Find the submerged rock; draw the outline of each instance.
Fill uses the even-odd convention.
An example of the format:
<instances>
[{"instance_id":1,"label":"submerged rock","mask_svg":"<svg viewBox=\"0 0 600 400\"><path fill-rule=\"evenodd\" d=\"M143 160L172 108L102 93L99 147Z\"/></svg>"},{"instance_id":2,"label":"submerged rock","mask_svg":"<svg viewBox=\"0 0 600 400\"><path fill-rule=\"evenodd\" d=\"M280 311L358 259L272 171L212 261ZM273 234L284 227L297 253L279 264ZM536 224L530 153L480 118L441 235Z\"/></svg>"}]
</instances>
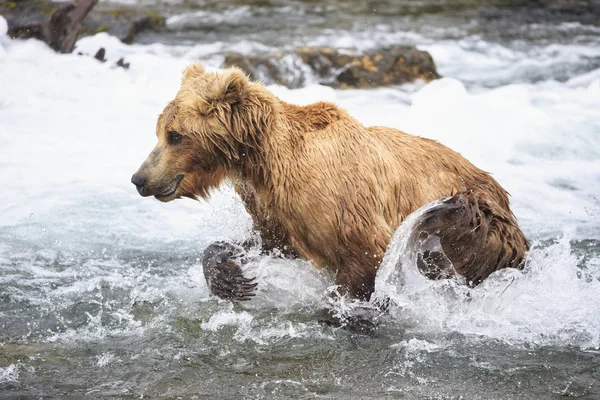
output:
<instances>
[{"instance_id":1,"label":"submerged rock","mask_svg":"<svg viewBox=\"0 0 600 400\"><path fill-rule=\"evenodd\" d=\"M419 50L411 46L398 47L381 49L361 54L351 54L328 48L304 48L298 51L303 61L311 67L318 75L330 80L332 86L343 88L362 88L383 86L406 83L417 79L421 79L427 82L440 78L431 55L427 52Z\"/></svg>"},{"instance_id":2,"label":"submerged rock","mask_svg":"<svg viewBox=\"0 0 600 400\"><path fill-rule=\"evenodd\" d=\"M94 58L102 62L105 62L106 60L105 56L106 52L104 48L100 48L95 55Z\"/></svg>"},{"instance_id":3,"label":"submerged rock","mask_svg":"<svg viewBox=\"0 0 600 400\"><path fill-rule=\"evenodd\" d=\"M313 82L337 88L368 88L400 84L420 79L427 82L440 78L431 55L412 46L401 46L358 53L354 53L330 48L308 47L297 49L291 52L252 56L235 53L230 53L225 56L224 66L238 66L253 78L269 84L277 83L292 88L297 88Z\"/></svg>"},{"instance_id":4,"label":"submerged rock","mask_svg":"<svg viewBox=\"0 0 600 400\"><path fill-rule=\"evenodd\" d=\"M107 61L106 57L106 52L105 48L101 48L95 53L94 58L103 63ZM115 63L115 67L120 67L124 69L129 69L130 65L130 63L125 61L126 60L122 57ZM79 53L80 55L83 53Z\"/></svg>"},{"instance_id":5,"label":"submerged rock","mask_svg":"<svg viewBox=\"0 0 600 400\"><path fill-rule=\"evenodd\" d=\"M130 65L130 63L129 62L125 62L124 58L121 58L117 61L116 66L119 67L126 69L129 69Z\"/></svg>"},{"instance_id":6,"label":"submerged rock","mask_svg":"<svg viewBox=\"0 0 600 400\"><path fill-rule=\"evenodd\" d=\"M237 66L251 76L252 79L261 81L267 84L278 84L293 88L301 87L313 82L317 79L309 66L305 64L299 55L294 53L279 53L267 55L260 55L252 56L236 53L227 53L225 58L223 67Z\"/></svg>"}]
</instances>

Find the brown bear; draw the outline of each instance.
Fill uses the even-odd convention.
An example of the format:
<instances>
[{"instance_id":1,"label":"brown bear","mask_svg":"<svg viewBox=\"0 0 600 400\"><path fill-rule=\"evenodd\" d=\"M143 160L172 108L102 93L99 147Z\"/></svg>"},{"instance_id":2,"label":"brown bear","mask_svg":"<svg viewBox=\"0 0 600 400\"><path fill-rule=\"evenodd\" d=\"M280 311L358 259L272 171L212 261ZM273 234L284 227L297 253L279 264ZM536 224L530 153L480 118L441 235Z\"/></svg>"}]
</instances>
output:
<instances>
[{"instance_id":1,"label":"brown bear","mask_svg":"<svg viewBox=\"0 0 600 400\"><path fill-rule=\"evenodd\" d=\"M477 284L497 269L521 266L529 245L509 207L508 194L489 174L477 168L459 154L435 141L415 136L387 127L365 127L336 104L320 102L305 106L289 104L279 99L259 83L251 81L236 67L209 73L197 63L185 69L180 90L159 117L156 130L158 144L131 179L142 196L153 196L164 202L182 197L205 198L226 179L230 180L241 197L266 250L278 248L287 254L299 256L320 267L334 271L341 292L357 299L368 299L374 290L375 275L394 231L410 213L435 200L442 200L422 215L416 226L415 240L422 245L434 239L441 245L440 251L424 250L419 257L419 268L430 278L448 277L458 272L471 284ZM255 284L245 277L235 259L237 248L226 243L216 243L205 251L204 262L205 274L212 292L220 297L242 300L252 297Z\"/></svg>"}]
</instances>

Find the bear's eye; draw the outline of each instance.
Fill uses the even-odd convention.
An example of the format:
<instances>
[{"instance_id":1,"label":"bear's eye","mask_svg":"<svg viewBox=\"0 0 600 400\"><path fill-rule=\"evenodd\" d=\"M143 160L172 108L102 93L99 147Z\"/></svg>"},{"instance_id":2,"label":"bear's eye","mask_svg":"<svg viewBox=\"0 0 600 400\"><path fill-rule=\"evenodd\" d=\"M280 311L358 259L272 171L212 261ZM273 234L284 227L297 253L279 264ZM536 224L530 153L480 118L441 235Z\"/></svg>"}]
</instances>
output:
<instances>
[{"instance_id":1,"label":"bear's eye","mask_svg":"<svg viewBox=\"0 0 600 400\"><path fill-rule=\"evenodd\" d=\"M168 143L171 145L177 144L181 142L182 138L182 135L177 132L173 131L170 131L168 134Z\"/></svg>"}]
</instances>

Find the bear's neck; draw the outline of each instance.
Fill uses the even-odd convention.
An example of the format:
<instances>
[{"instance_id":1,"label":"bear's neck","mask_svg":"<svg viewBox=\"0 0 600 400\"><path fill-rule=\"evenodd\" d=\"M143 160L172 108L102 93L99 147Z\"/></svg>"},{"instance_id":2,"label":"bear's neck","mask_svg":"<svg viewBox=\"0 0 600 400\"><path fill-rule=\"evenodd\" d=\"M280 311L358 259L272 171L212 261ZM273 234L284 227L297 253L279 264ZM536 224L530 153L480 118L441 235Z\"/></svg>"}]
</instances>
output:
<instances>
[{"instance_id":1,"label":"bear's neck","mask_svg":"<svg viewBox=\"0 0 600 400\"><path fill-rule=\"evenodd\" d=\"M272 104L272 120L266 132L261 135L260 144L257 148L244 148L240 157L240 162L234 172L234 179L238 179L253 186L257 191L275 193L279 191L293 172L290 167L301 153L305 141L311 133L325 129L331 124L343 118L347 118L345 110L340 109L332 103L320 102L304 106L293 105L282 101L273 96L275 100Z\"/></svg>"}]
</instances>

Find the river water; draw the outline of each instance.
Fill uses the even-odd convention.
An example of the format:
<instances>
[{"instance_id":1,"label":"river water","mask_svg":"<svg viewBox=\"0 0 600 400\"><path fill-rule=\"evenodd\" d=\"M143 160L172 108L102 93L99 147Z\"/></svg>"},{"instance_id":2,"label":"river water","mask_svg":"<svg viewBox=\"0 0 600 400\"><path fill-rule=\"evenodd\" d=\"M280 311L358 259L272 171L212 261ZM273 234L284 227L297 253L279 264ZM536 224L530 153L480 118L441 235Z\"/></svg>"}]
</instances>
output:
<instances>
[{"instance_id":1,"label":"river water","mask_svg":"<svg viewBox=\"0 0 600 400\"><path fill-rule=\"evenodd\" d=\"M101 46L107 50L107 63L76 55L57 55L37 41L9 41L0 18L0 374L0 398L129 397L177 398L482 399L600 398L600 27L596 21L563 13L508 9L502 2L282 1L249 2L138 2L167 14L167 32L143 34L138 44L127 46L105 33L79 40L76 51L93 55ZM139 197L128 179L154 145L155 118L177 90L182 68L198 58L216 68L228 50L251 53L304 45L324 45L357 50L409 43L430 52L444 78L426 85L420 83L379 89L339 91L315 85L295 90L270 86L281 99L302 104L318 100L333 100L366 124L390 125L447 144L493 175L510 192L513 209L533 245L524 271L502 270L473 290L456 281L432 282L420 276L405 249L401 230L392 242L377 281L377 293L393 300L377 331L364 335L318 323L331 280L303 261L266 256L248 266L248 273L258 277L258 296L243 307L209 297L200 262L202 251L211 241L240 239L251 234L249 218L230 186L214 193L210 202L181 200L166 204ZM128 71L113 66L121 56L132 64Z\"/></svg>"}]
</instances>

